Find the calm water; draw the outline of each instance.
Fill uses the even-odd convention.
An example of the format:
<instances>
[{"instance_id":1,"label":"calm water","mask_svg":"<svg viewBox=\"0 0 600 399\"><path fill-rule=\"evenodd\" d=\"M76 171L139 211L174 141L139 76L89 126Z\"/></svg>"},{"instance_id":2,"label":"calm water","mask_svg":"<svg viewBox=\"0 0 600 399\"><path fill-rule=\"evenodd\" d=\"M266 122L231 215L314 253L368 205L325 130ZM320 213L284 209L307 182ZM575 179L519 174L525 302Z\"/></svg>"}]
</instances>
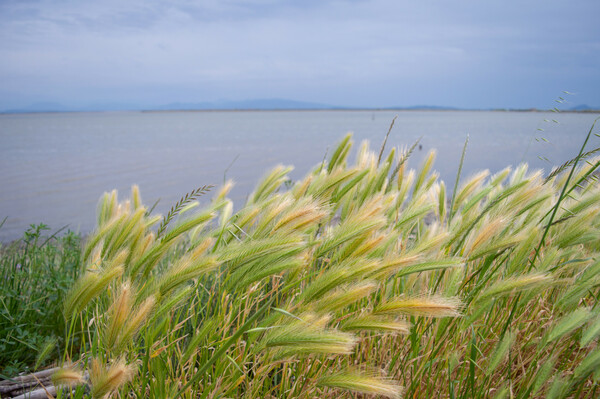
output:
<instances>
[{"instance_id":1,"label":"calm water","mask_svg":"<svg viewBox=\"0 0 600 399\"><path fill-rule=\"evenodd\" d=\"M260 177L278 163L296 166L291 178L297 179L322 160L328 148L332 148L347 132L353 131L356 143L368 138L377 151L394 116L399 115L388 141L388 146L409 146L422 135L422 150L414 153L409 166L416 167L427 151L433 148L439 149L436 167L445 181L453 182L466 135L471 136L463 173L468 174L480 169L497 170L526 161L534 167L548 169L574 156L597 115L575 114L487 112L363 111L275 112L133 112L0 115L0 220L7 216L7 221L0 231L0 241L15 239L32 223L46 223L54 230L67 225L73 231L88 232L94 227L97 200L105 190L118 189L122 197L127 196L132 184L139 184L145 204L151 205L160 198L156 211L163 213L184 194L203 184L221 184L225 177L234 179L236 186L231 196L239 208ZM547 157L553 164L540 160L537 156ZM545 137L550 142L536 141L536 137Z\"/></svg>"}]
</instances>

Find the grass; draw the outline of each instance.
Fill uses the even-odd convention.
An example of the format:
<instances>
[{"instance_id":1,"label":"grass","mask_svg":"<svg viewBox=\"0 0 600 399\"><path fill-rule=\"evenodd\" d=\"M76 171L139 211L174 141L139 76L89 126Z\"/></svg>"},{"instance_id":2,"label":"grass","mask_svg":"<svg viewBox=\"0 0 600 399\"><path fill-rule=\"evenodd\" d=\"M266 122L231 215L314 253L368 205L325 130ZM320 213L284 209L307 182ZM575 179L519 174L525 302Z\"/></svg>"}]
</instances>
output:
<instances>
[{"instance_id":1,"label":"grass","mask_svg":"<svg viewBox=\"0 0 600 399\"><path fill-rule=\"evenodd\" d=\"M355 164L348 164L353 140L348 135L326 161L284 191L290 168L279 166L265 176L237 213L226 195L232 184L226 184L203 206L177 206L171 218L150 217L135 187L131 199L119 203L115 192L101 198L99 224L81 253L82 270L78 280L72 285L62 308L67 328L60 361L69 380L85 381L72 396L178 398L352 398L374 395L382 397L437 397L460 398L597 397L600 363L600 311L598 307L600 259L600 190L594 176L599 161L579 157L549 179L523 165L491 176L485 171L458 183L449 206L444 185L433 170L435 154L431 153L419 170L408 170L405 154L392 149L385 158L361 144ZM152 229L163 219L160 236Z\"/></svg>"},{"instance_id":2,"label":"grass","mask_svg":"<svg viewBox=\"0 0 600 399\"><path fill-rule=\"evenodd\" d=\"M10 376L45 365L58 357L58 347L64 346L65 330L66 325L62 313L62 304L66 294L77 277L81 267L80 261L81 253L80 236L70 232L60 237L53 235L47 235L48 227L42 224L31 226L21 239L11 244L0 247L0 277L2 281L0 288L0 374Z\"/></svg>"}]
</instances>

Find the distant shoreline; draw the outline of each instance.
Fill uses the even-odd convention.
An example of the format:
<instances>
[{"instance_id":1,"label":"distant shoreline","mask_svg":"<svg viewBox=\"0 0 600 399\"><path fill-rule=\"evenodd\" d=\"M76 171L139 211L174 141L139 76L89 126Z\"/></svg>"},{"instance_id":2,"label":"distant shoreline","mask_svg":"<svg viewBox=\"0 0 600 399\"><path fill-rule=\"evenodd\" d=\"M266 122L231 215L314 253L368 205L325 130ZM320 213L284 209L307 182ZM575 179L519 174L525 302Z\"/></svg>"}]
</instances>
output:
<instances>
[{"instance_id":1,"label":"distant shoreline","mask_svg":"<svg viewBox=\"0 0 600 399\"><path fill-rule=\"evenodd\" d=\"M557 112L551 109L546 110L540 109L477 109L429 108L329 108L325 109L321 108L309 109L300 109L196 109L164 110L142 110L136 112L150 113L173 112L322 112L344 112L348 111L365 112L380 112L384 111L407 112L497 112L537 112L541 113L552 112ZM600 109L596 110L560 110L559 113L600 113ZM113 111L116 112L135 112L137 111ZM106 112L114 112L112 111L103 111Z\"/></svg>"},{"instance_id":2,"label":"distant shoreline","mask_svg":"<svg viewBox=\"0 0 600 399\"><path fill-rule=\"evenodd\" d=\"M523 113L539 113L558 112L551 109L468 109L442 108L288 108L290 109L276 108L271 109L265 108L250 108L228 109L216 108L214 109L176 109L162 110L158 109L136 110L84 110L54 111L50 110L44 111L0 111L0 115L52 114L91 113L168 113L195 112L199 113L234 112L346 112L350 111L355 112L380 112L384 111L401 112L500 112ZM600 113L600 109L590 109L588 110L559 110L558 113L574 113L589 114Z\"/></svg>"}]
</instances>

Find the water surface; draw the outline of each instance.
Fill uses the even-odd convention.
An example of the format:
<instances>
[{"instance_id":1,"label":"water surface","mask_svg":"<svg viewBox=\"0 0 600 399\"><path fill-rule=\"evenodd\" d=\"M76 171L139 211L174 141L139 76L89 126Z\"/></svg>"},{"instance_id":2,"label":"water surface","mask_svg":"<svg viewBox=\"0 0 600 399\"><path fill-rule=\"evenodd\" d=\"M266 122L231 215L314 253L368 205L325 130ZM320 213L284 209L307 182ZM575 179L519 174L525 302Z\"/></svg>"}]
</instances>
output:
<instances>
[{"instance_id":1,"label":"water surface","mask_svg":"<svg viewBox=\"0 0 600 399\"><path fill-rule=\"evenodd\" d=\"M353 132L355 141L370 140L374 149L378 150L394 116L398 115L387 146L408 147L421 137L422 150L416 150L409 165L416 168L429 149L438 149L436 168L452 188L466 135L470 137L463 173L467 175L483 168L494 171L526 161L536 168L548 169L576 155L597 114L507 112L425 111L284 111L224 112L122 112L100 113L0 114L0 220L7 216L7 221L0 231L0 241L15 239L32 223L45 223L55 230L67 224L71 230L87 233L94 227L96 205L101 193L115 188L126 197L132 184L139 184L145 204L150 205L160 199L156 212L165 213L182 195L204 184L222 184L224 178L235 180L236 186L230 196L239 208L258 180L267 170L279 163L296 166L291 179L299 179L323 158L347 132Z\"/></svg>"}]
</instances>

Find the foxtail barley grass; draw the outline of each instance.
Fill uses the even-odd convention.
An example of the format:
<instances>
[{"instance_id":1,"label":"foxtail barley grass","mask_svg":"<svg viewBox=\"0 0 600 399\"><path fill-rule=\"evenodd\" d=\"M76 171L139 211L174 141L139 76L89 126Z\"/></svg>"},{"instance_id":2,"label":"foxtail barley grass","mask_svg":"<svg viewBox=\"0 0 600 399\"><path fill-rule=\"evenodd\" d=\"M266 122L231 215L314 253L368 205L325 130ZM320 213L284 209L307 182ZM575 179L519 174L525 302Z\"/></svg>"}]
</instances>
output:
<instances>
[{"instance_id":1,"label":"foxtail barley grass","mask_svg":"<svg viewBox=\"0 0 600 399\"><path fill-rule=\"evenodd\" d=\"M193 207L190 201L204 191L200 189L183 198L164 219L150 216L134 186L131 200L119 203L116 192L105 195L100 202L97 228L83 253L86 271L73 286L65 302L64 312L72 331L83 331L82 356L73 360L73 345L67 345L64 356L89 372L88 387L93 397L215 397L349 398L359 394L394 398L405 397L594 397L598 396L600 315L596 300L600 292L599 263L600 237L599 187L591 178L598 161L568 163L561 168L575 177L565 179L559 170L544 182L539 172L529 172L525 166L505 170L489 178L486 170L456 184L448 206L446 187L433 170L434 152L428 156L419 171L408 170L407 158L412 150L375 154L363 143L354 166L348 163L353 138L346 135L329 159L287 190L281 189L291 168L280 165L265 176L241 209L235 213L227 195L233 183L229 182L209 202ZM64 370L56 379L78 379L77 375ZM156 235L151 228L161 220L160 232Z\"/></svg>"},{"instance_id":2,"label":"foxtail barley grass","mask_svg":"<svg viewBox=\"0 0 600 399\"><path fill-rule=\"evenodd\" d=\"M85 382L85 378L83 374L79 370L67 366L62 368L54 373L52 377L52 381L56 386L60 386L65 385L70 387L78 385Z\"/></svg>"}]
</instances>

